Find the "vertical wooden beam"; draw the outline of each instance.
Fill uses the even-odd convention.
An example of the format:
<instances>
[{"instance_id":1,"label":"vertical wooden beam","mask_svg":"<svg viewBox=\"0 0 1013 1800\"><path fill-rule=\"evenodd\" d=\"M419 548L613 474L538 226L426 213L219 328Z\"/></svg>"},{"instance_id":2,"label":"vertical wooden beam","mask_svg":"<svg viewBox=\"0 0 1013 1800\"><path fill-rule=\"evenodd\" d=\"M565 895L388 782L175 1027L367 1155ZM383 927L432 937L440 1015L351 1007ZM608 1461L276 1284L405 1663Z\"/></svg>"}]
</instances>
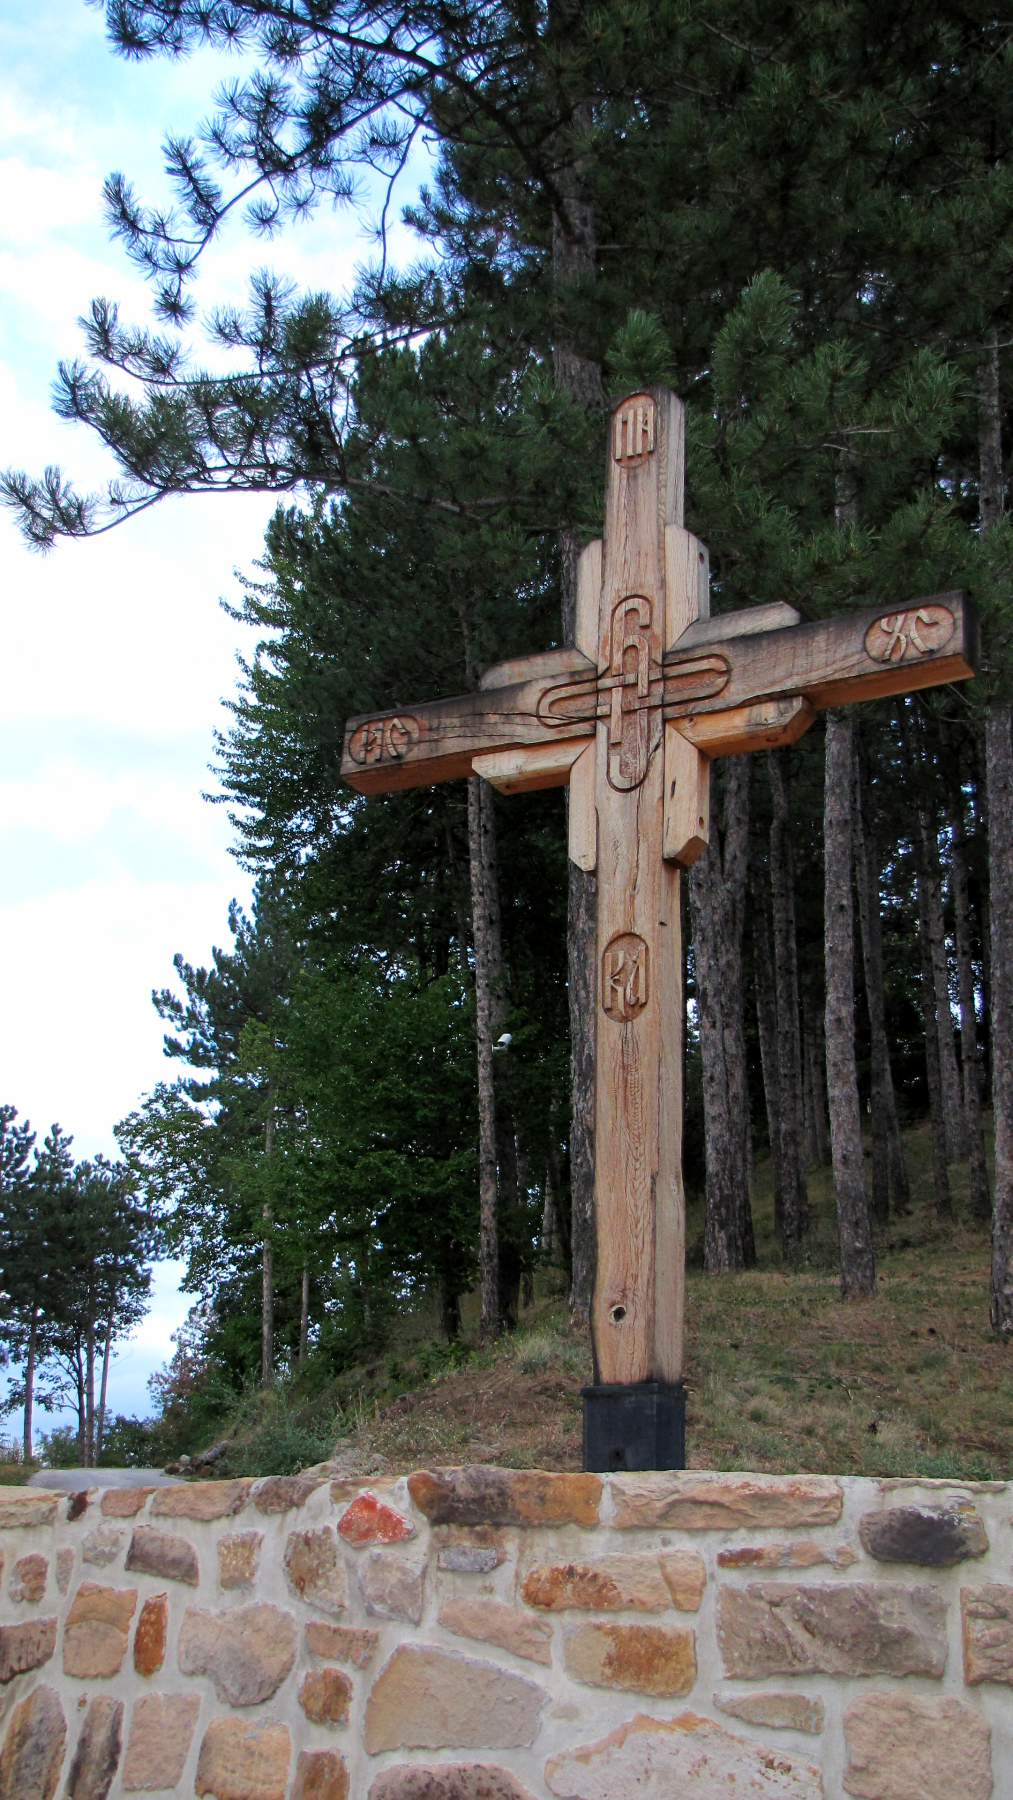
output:
<instances>
[{"instance_id":1,"label":"vertical wooden beam","mask_svg":"<svg viewBox=\"0 0 1013 1800\"><path fill-rule=\"evenodd\" d=\"M609 714L598 722L596 740L596 798L598 821L598 1006L596 1084L596 1173L597 1276L592 1318L597 1383L677 1382L682 1368L685 1214L681 1170L681 954L678 869L664 858L664 732L656 685L664 650L697 614L700 599L695 552L691 580L688 533L674 546L671 618L665 618L669 559L665 527L681 528L684 444L683 405L666 390L631 397L617 406L609 436L605 533L597 653L599 676L609 695Z\"/></svg>"}]
</instances>

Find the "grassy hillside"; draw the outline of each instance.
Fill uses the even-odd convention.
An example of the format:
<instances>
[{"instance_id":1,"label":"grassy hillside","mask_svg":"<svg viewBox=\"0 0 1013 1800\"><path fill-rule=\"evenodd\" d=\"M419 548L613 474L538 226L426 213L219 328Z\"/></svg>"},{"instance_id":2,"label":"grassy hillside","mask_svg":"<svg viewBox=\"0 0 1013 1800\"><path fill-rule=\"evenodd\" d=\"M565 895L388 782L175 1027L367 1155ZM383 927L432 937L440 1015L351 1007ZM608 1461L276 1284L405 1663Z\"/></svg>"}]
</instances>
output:
<instances>
[{"instance_id":1,"label":"grassy hillside","mask_svg":"<svg viewBox=\"0 0 1013 1800\"><path fill-rule=\"evenodd\" d=\"M931 1197L931 1147L927 1126L905 1136L914 1197L911 1215L893 1222L876 1247L880 1287L871 1301L843 1304L838 1296L833 1197L829 1170L809 1176L813 1223L799 1267L785 1272L774 1235L770 1164L757 1165L754 1210L760 1266L746 1276L709 1278L701 1272L702 1206L690 1207L687 1344L688 1454L692 1466L765 1470L999 1478L1013 1474L1013 1351L995 1342L987 1323L988 1245L986 1231L965 1224L966 1170L951 1168L957 1223L937 1222ZM281 1472L338 1452L395 1470L464 1460L567 1469L580 1467L580 1387L591 1375L588 1340L569 1323L561 1271L542 1270L519 1332L485 1351L476 1350L477 1299L465 1303L463 1342L450 1348L435 1342L435 1316L424 1309L401 1321L385 1355L311 1395L292 1385L272 1395L252 1394L216 1436L228 1446L213 1473Z\"/></svg>"}]
</instances>

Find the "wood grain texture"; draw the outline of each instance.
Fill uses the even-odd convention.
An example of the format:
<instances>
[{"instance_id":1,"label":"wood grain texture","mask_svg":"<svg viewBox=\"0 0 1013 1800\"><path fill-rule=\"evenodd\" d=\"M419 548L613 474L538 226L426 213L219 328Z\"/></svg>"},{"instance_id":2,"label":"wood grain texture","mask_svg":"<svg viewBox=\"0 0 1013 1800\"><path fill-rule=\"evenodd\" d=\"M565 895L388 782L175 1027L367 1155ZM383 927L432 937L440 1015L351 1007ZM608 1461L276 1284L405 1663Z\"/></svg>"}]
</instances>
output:
<instances>
[{"instance_id":1,"label":"wood grain texture","mask_svg":"<svg viewBox=\"0 0 1013 1800\"><path fill-rule=\"evenodd\" d=\"M749 705L761 700L801 696L815 707L837 706L968 678L976 673L978 658L977 614L972 602L962 592L948 592L910 601L905 608L878 608L776 630L707 639L707 653L727 660L730 678L720 694L682 704L665 702L665 717L692 718ZM699 644L677 644L665 656L666 676L683 660L700 658ZM930 624L918 626L919 618L927 618Z\"/></svg>"},{"instance_id":2,"label":"wood grain texture","mask_svg":"<svg viewBox=\"0 0 1013 1800\"><path fill-rule=\"evenodd\" d=\"M564 786L569 782L572 766L584 750L591 748L583 739L569 739L519 747L503 751L483 751L473 758L473 772L481 776L500 792L508 795L529 792L554 786Z\"/></svg>"},{"instance_id":3,"label":"wood grain texture","mask_svg":"<svg viewBox=\"0 0 1013 1800\"><path fill-rule=\"evenodd\" d=\"M469 775L476 754L592 736L594 727L591 721L565 718L550 726L539 715L539 706L556 687L562 689L594 673L594 665L575 648L532 659L519 659L505 666L514 674L534 662L536 671L529 678L493 685L478 692L352 718L347 722L341 772L350 785L362 793L393 791Z\"/></svg>"},{"instance_id":4,"label":"wood grain texture","mask_svg":"<svg viewBox=\"0 0 1013 1800\"><path fill-rule=\"evenodd\" d=\"M801 696L780 700L764 701L715 713L699 713L691 718L668 722L665 734L673 730L684 736L709 758L771 749L795 742L812 724L816 716L815 708Z\"/></svg>"},{"instance_id":5,"label":"wood grain texture","mask_svg":"<svg viewBox=\"0 0 1013 1800\"><path fill-rule=\"evenodd\" d=\"M681 1177L681 961L678 872L663 859L664 765L660 708L642 708L633 720L619 705L597 725L598 901L599 1008L597 1029L595 1210L597 1233L597 1274L592 1313L596 1379L604 1382L675 1381L681 1372L684 1269L684 1212ZM633 699L636 680L647 681L661 660L666 636L666 526L681 523L683 409L674 396L655 391L655 450L638 461L616 461L611 438L608 452L605 545L599 617L598 668L601 679L621 665L628 683L623 698ZM679 634L697 605L698 585L683 578L673 599ZM618 754L615 735L620 726L630 743ZM643 760L643 779L632 779Z\"/></svg>"},{"instance_id":6,"label":"wood grain texture","mask_svg":"<svg viewBox=\"0 0 1013 1800\"><path fill-rule=\"evenodd\" d=\"M596 744L592 742L581 747L579 755L572 768L569 779L568 852L570 860L585 872L592 872L597 866L596 752Z\"/></svg>"},{"instance_id":7,"label":"wood grain texture","mask_svg":"<svg viewBox=\"0 0 1013 1800\"><path fill-rule=\"evenodd\" d=\"M674 722L665 725L664 762L664 826L663 855L668 860L689 869L709 844L710 763Z\"/></svg>"}]
</instances>

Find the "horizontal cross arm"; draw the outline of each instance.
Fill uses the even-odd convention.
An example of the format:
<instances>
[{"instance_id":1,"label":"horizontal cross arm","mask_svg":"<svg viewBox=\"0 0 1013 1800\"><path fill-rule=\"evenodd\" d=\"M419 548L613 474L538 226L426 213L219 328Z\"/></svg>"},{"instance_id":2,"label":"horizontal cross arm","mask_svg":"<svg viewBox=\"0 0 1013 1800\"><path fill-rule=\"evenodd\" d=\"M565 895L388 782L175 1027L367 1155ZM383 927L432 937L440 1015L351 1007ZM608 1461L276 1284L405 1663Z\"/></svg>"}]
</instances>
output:
<instances>
[{"instance_id":1,"label":"horizontal cross arm","mask_svg":"<svg viewBox=\"0 0 1013 1800\"><path fill-rule=\"evenodd\" d=\"M551 745L594 735L594 664L578 650L568 649L515 659L488 671L478 692L352 718L346 723L341 772L352 787L365 794L397 790L470 776L476 756L486 752L503 752L529 745ZM582 717L549 717L548 704L554 689L572 691L573 684L589 678L593 687Z\"/></svg>"},{"instance_id":2,"label":"horizontal cross arm","mask_svg":"<svg viewBox=\"0 0 1013 1800\"><path fill-rule=\"evenodd\" d=\"M869 609L825 620L748 634L730 632L725 638L708 638L707 652L727 665L729 676L719 692L697 698L678 696L678 671L681 663L690 672L699 661L701 645L679 643L665 654L665 720L713 722L702 747L711 755L727 753L720 732L720 714L738 713L732 734L741 748L743 711L760 703L800 698L815 708L838 706L972 677L978 666L977 611L966 593L956 591L924 597L900 607Z\"/></svg>"}]
</instances>

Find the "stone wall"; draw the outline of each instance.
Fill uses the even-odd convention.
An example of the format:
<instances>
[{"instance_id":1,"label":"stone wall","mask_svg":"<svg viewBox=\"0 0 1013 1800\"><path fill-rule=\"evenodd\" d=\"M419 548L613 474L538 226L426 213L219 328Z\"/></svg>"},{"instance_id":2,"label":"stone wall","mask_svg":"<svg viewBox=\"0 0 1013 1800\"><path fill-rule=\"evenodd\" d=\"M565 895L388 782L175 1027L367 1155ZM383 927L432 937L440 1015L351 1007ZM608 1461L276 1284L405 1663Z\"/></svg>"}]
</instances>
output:
<instances>
[{"instance_id":1,"label":"stone wall","mask_svg":"<svg viewBox=\"0 0 1013 1800\"><path fill-rule=\"evenodd\" d=\"M1004 1485L685 1473L607 1477L470 1468L364 1482L306 1476L72 1494L0 1489L0 1800L86 1800L153 1792L249 1800L657 1800L814 1800L846 1793L870 1800L984 1800L1013 1793L1013 1587L1010 1490Z\"/></svg>"}]
</instances>

